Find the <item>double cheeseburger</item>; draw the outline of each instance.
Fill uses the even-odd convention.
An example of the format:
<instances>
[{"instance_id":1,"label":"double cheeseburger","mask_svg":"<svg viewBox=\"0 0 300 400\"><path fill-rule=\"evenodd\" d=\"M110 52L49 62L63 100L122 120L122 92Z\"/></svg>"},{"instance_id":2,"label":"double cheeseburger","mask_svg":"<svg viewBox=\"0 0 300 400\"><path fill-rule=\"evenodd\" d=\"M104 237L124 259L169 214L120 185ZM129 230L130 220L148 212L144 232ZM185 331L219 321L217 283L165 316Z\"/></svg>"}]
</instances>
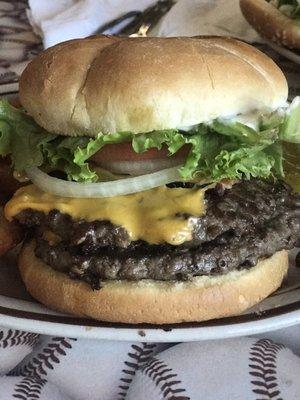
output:
<instances>
[{"instance_id":1,"label":"double cheeseburger","mask_svg":"<svg viewBox=\"0 0 300 400\"><path fill-rule=\"evenodd\" d=\"M265 38L273 42L296 50L300 50L300 4L299 0L240 0L240 5L243 15L252 27Z\"/></svg>"},{"instance_id":2,"label":"double cheeseburger","mask_svg":"<svg viewBox=\"0 0 300 400\"><path fill-rule=\"evenodd\" d=\"M298 101L287 104L287 83L281 71L272 60L249 45L227 38L118 38L102 36L62 43L37 56L27 67L20 80L20 98L23 109L19 110L2 101L0 108L1 128L0 153L11 158L13 166L20 176L27 176L33 183L18 190L5 207L7 220L16 220L28 229L28 238L19 256L19 268L24 282L31 295L51 308L105 321L158 324L205 320L238 314L260 301L280 286L288 270L288 250L295 245L300 230L299 209L300 198L284 180L283 143L292 143L293 148L300 142Z\"/></svg>"}]
</instances>

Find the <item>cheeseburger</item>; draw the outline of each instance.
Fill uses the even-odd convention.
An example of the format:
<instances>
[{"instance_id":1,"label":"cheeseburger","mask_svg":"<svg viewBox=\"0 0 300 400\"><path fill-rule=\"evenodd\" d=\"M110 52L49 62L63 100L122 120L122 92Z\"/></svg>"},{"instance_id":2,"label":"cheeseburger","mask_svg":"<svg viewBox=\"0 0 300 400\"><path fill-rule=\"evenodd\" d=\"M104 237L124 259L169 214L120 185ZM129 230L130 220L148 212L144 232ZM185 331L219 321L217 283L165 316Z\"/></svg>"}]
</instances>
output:
<instances>
[{"instance_id":1,"label":"cheeseburger","mask_svg":"<svg viewBox=\"0 0 300 400\"><path fill-rule=\"evenodd\" d=\"M102 36L65 42L49 49L34 59L25 70L20 81L20 100L23 108L19 111L3 101L0 108L1 124L0 152L5 156L9 155L19 176L26 176L33 182L18 190L5 207L7 220L16 220L28 229L28 237L18 259L22 279L31 295L51 308L105 321L158 324L205 320L239 314L267 296L280 286L288 270L288 249L294 247L299 233L299 197L285 181L283 146L289 142L293 148L300 143L300 109L297 101L287 104L287 83L281 71L272 60L251 46L226 38L118 38Z\"/></svg>"},{"instance_id":2,"label":"cheeseburger","mask_svg":"<svg viewBox=\"0 0 300 400\"><path fill-rule=\"evenodd\" d=\"M252 27L265 38L273 42L293 49L300 50L300 4L299 0L240 0L240 5L243 15Z\"/></svg>"}]
</instances>

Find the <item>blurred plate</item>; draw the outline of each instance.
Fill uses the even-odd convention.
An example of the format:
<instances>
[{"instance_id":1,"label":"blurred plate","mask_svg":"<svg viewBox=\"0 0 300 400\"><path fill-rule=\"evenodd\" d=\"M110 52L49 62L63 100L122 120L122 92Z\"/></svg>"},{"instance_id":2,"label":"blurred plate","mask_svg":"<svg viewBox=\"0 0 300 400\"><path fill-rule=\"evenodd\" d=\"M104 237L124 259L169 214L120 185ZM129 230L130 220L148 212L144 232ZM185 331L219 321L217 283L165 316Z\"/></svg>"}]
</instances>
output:
<instances>
[{"instance_id":1,"label":"blurred plate","mask_svg":"<svg viewBox=\"0 0 300 400\"><path fill-rule=\"evenodd\" d=\"M300 53L287 48L288 47L283 47L276 44L270 41L267 41L268 45L280 54L290 60L298 64L300 64Z\"/></svg>"},{"instance_id":2,"label":"blurred plate","mask_svg":"<svg viewBox=\"0 0 300 400\"><path fill-rule=\"evenodd\" d=\"M282 288L243 315L200 323L188 323L156 326L143 324L135 325L101 322L72 316L55 312L46 308L32 299L26 291L20 279L13 254L0 259L0 326L8 327L13 329L26 330L43 334L79 338L104 339L120 341L177 342L194 341L227 338L261 333L295 325L300 323L300 268L295 268L293 260L294 253L291 257L291 265L288 278Z\"/></svg>"}]
</instances>

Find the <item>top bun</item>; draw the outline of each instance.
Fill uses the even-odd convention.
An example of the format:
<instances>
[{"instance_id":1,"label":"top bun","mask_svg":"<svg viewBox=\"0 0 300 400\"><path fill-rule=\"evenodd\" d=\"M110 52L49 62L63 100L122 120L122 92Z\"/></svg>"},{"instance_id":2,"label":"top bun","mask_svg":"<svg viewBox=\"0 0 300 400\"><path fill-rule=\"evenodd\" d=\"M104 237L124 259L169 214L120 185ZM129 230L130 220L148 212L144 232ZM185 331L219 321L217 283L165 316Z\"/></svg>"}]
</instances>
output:
<instances>
[{"instance_id":1,"label":"top bun","mask_svg":"<svg viewBox=\"0 0 300 400\"><path fill-rule=\"evenodd\" d=\"M232 39L215 37L181 38L121 38L101 36L69 41L52 47L35 58L27 67L21 76L20 85L20 97L22 105L39 124L50 132L71 136L80 135L95 137L100 131L105 134L126 131L137 133L172 128L179 128L209 121L218 117L228 117L258 109L274 110L286 102L288 89L286 79L277 65L268 57L251 46Z\"/></svg>"},{"instance_id":2,"label":"top bun","mask_svg":"<svg viewBox=\"0 0 300 400\"><path fill-rule=\"evenodd\" d=\"M293 19L285 15L277 8L266 0L240 0L240 5L242 13L251 26L265 38L277 44L300 50L300 28L299 23Z\"/></svg>"}]
</instances>

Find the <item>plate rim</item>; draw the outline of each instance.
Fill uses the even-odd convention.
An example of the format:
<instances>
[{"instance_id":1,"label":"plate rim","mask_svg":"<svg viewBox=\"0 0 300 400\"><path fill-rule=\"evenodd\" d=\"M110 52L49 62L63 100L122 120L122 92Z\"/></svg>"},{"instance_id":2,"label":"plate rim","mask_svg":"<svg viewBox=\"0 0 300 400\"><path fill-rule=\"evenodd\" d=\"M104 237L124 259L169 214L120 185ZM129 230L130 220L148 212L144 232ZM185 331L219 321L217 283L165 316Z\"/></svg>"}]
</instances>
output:
<instances>
[{"instance_id":1,"label":"plate rim","mask_svg":"<svg viewBox=\"0 0 300 400\"><path fill-rule=\"evenodd\" d=\"M145 326L145 324L137 325L104 323L104 326L97 326L98 321L87 320L87 324L84 325L79 323L75 324L68 321L63 322L63 319L73 321L77 317L59 315L47 314L47 319L42 317L44 314L21 310L14 309L0 306L0 325L8 328L35 332L36 333L59 336L69 336L79 338L104 340L150 342L174 342L178 341L185 342L205 340L214 340L260 333L277 330L286 327L300 324L300 300L293 303L268 310L260 315L257 315L255 320L251 320L251 314L246 314L236 317L223 318L220 325L220 320L216 320L218 325L212 325L211 321L207 321L207 326L203 323L198 323L182 324L170 326ZM240 318L244 321L239 321L227 323L230 318L233 319ZM61 322L46 320L56 318L61 319ZM35 319L31 318L32 314L35 314ZM77 318L79 321L84 319Z\"/></svg>"}]
</instances>

